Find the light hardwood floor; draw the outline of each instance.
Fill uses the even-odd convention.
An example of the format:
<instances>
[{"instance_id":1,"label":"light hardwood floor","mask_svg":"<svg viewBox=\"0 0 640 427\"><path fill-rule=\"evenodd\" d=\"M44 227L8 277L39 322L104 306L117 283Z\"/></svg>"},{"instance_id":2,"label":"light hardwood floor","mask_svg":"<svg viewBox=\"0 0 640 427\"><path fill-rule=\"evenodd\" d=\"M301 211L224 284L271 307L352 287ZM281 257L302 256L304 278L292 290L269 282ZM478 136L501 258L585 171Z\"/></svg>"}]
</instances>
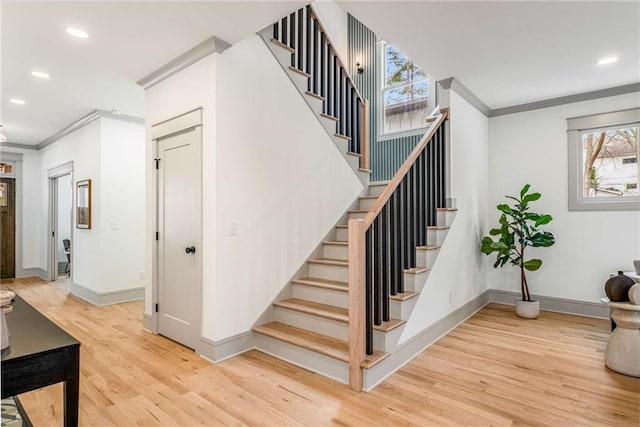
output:
<instances>
[{"instance_id":1,"label":"light hardwood floor","mask_svg":"<svg viewBox=\"0 0 640 427\"><path fill-rule=\"evenodd\" d=\"M604 367L603 358L609 328L608 321L544 312L536 321L516 319L511 307L491 304L439 341L370 393L353 393L348 387L256 351L252 351L215 365L195 356L193 352L167 339L143 331L141 322L143 303L136 302L104 307L94 307L39 279L22 279L3 285L12 289L81 342L80 424L101 426L164 425L168 426L209 425L344 425L361 426L384 425L542 425L557 426L590 425L640 425L640 380L617 374ZM35 426L62 425L62 385L56 385L22 395L22 401Z\"/></svg>"}]
</instances>

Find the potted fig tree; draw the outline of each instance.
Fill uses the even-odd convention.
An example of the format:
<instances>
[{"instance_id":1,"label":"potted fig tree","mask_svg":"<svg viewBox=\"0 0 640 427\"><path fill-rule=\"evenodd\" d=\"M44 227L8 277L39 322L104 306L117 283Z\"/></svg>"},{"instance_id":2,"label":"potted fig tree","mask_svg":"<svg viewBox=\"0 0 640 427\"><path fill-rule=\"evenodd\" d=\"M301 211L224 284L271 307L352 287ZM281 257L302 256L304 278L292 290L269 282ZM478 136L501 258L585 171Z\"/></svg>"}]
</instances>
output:
<instances>
[{"instance_id":1,"label":"potted fig tree","mask_svg":"<svg viewBox=\"0 0 640 427\"><path fill-rule=\"evenodd\" d=\"M500 204L496 207L501 213L498 223L499 227L490 230L490 235L483 237L481 244L481 252L487 255L496 252L496 260L494 264L494 268L502 267L508 263L520 268L520 282L522 298L516 300L516 314L521 317L528 318L537 318L539 314L539 302L531 299L527 282L526 271L536 271L542 266L542 260L535 258L526 259L525 252L528 247L549 247L555 243L554 235L550 232L541 230L541 227L552 221L552 215L535 213L530 211L530 204L540 199L542 194L535 192L529 192L531 186L527 183L520 192L519 197L509 196L504 196L514 201L511 205L507 204Z\"/></svg>"}]
</instances>

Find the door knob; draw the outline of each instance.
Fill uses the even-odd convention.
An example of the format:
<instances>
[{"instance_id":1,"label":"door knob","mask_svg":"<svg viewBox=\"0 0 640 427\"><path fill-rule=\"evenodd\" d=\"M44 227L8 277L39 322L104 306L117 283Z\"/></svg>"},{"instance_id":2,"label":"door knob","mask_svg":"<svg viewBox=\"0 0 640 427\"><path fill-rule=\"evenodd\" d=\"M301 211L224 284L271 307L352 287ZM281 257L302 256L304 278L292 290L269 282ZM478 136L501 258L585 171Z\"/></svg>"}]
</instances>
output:
<instances>
[{"instance_id":1,"label":"door knob","mask_svg":"<svg viewBox=\"0 0 640 427\"><path fill-rule=\"evenodd\" d=\"M193 246L189 247L188 246L185 250L185 253L190 254L195 254L196 250L197 249Z\"/></svg>"}]
</instances>

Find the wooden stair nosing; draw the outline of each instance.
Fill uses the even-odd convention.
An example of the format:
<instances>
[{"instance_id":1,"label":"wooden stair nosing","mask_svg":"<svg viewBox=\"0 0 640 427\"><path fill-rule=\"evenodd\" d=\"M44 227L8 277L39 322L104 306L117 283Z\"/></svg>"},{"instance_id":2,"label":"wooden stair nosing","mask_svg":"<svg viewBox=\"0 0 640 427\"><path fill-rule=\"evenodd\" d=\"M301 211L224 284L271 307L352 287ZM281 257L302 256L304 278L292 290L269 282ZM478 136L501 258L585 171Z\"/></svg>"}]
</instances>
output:
<instances>
[{"instance_id":1,"label":"wooden stair nosing","mask_svg":"<svg viewBox=\"0 0 640 427\"><path fill-rule=\"evenodd\" d=\"M404 273L409 274L418 274L429 271L431 269L429 268L419 267L416 267L412 268L406 269L405 268Z\"/></svg>"},{"instance_id":2,"label":"wooden stair nosing","mask_svg":"<svg viewBox=\"0 0 640 427\"><path fill-rule=\"evenodd\" d=\"M436 208L436 211L443 211L454 212L459 210L456 208Z\"/></svg>"},{"instance_id":3,"label":"wooden stair nosing","mask_svg":"<svg viewBox=\"0 0 640 427\"><path fill-rule=\"evenodd\" d=\"M403 302L401 301L406 301L415 297L419 295L419 293L415 292L407 291L403 293L399 293L396 295L391 295L389 296L390 300L398 301Z\"/></svg>"},{"instance_id":4,"label":"wooden stair nosing","mask_svg":"<svg viewBox=\"0 0 640 427\"><path fill-rule=\"evenodd\" d=\"M306 91L305 94L312 97L324 102L326 99L322 96L318 94L316 94L310 91Z\"/></svg>"},{"instance_id":5,"label":"wooden stair nosing","mask_svg":"<svg viewBox=\"0 0 640 427\"><path fill-rule=\"evenodd\" d=\"M332 280L320 278L310 277L304 277L306 278L293 279L291 283L295 284L320 288L343 292L348 292L348 283L346 282Z\"/></svg>"},{"instance_id":6,"label":"wooden stair nosing","mask_svg":"<svg viewBox=\"0 0 640 427\"><path fill-rule=\"evenodd\" d=\"M358 209L356 210L349 210L348 213L367 213L370 211L368 210L362 210Z\"/></svg>"},{"instance_id":7,"label":"wooden stair nosing","mask_svg":"<svg viewBox=\"0 0 640 427\"><path fill-rule=\"evenodd\" d=\"M272 37L270 41L276 45L290 52L291 53L295 53L295 49L294 49L280 41L280 40L273 38Z\"/></svg>"},{"instance_id":8,"label":"wooden stair nosing","mask_svg":"<svg viewBox=\"0 0 640 427\"><path fill-rule=\"evenodd\" d=\"M274 306L320 317L344 323L348 323L348 309L344 308L305 300L296 298L291 298L275 302ZM382 332L388 332L406 323L406 320L396 319L392 319L379 325L374 325L373 329Z\"/></svg>"},{"instance_id":9,"label":"wooden stair nosing","mask_svg":"<svg viewBox=\"0 0 640 427\"><path fill-rule=\"evenodd\" d=\"M348 363L349 359L348 344L347 342L323 335L277 322L271 322L264 325L254 326L253 331L308 350L313 351L338 360ZM389 353L378 351L374 351L373 355L367 355L361 364L361 368L369 369L389 356Z\"/></svg>"},{"instance_id":10,"label":"wooden stair nosing","mask_svg":"<svg viewBox=\"0 0 640 427\"><path fill-rule=\"evenodd\" d=\"M344 241L325 241L324 240L323 245L344 246L348 246L348 242Z\"/></svg>"},{"instance_id":11,"label":"wooden stair nosing","mask_svg":"<svg viewBox=\"0 0 640 427\"><path fill-rule=\"evenodd\" d=\"M335 138L336 137L350 141L352 138L348 136L342 134L336 133L334 133Z\"/></svg>"},{"instance_id":12,"label":"wooden stair nosing","mask_svg":"<svg viewBox=\"0 0 640 427\"><path fill-rule=\"evenodd\" d=\"M369 187L374 186L386 186L391 182L389 181L377 181L369 183Z\"/></svg>"},{"instance_id":13,"label":"wooden stair nosing","mask_svg":"<svg viewBox=\"0 0 640 427\"><path fill-rule=\"evenodd\" d=\"M305 77L309 78L312 76L304 71L292 66L289 66L288 69Z\"/></svg>"},{"instance_id":14,"label":"wooden stair nosing","mask_svg":"<svg viewBox=\"0 0 640 427\"><path fill-rule=\"evenodd\" d=\"M330 120L336 121L336 122L340 120L337 117L333 116L323 113L321 113L320 116Z\"/></svg>"},{"instance_id":15,"label":"wooden stair nosing","mask_svg":"<svg viewBox=\"0 0 640 427\"><path fill-rule=\"evenodd\" d=\"M424 251L428 251L437 250L441 248L441 246L439 245L427 245L423 246L418 246L417 245L416 250Z\"/></svg>"},{"instance_id":16,"label":"wooden stair nosing","mask_svg":"<svg viewBox=\"0 0 640 427\"><path fill-rule=\"evenodd\" d=\"M448 226L427 226L426 229L429 230L445 230L451 228Z\"/></svg>"},{"instance_id":17,"label":"wooden stair nosing","mask_svg":"<svg viewBox=\"0 0 640 427\"><path fill-rule=\"evenodd\" d=\"M337 259L329 258L313 258L306 261L309 263L328 265L330 265L348 267L348 261L346 260Z\"/></svg>"},{"instance_id":18,"label":"wooden stair nosing","mask_svg":"<svg viewBox=\"0 0 640 427\"><path fill-rule=\"evenodd\" d=\"M358 168L359 171L362 172L371 174L373 171L370 169L362 168Z\"/></svg>"},{"instance_id":19,"label":"wooden stair nosing","mask_svg":"<svg viewBox=\"0 0 640 427\"><path fill-rule=\"evenodd\" d=\"M366 195L368 196L359 196L359 199L366 199L370 200L371 199L376 199L380 197L378 196L370 196Z\"/></svg>"},{"instance_id":20,"label":"wooden stair nosing","mask_svg":"<svg viewBox=\"0 0 640 427\"><path fill-rule=\"evenodd\" d=\"M353 152L347 151L346 154L349 155L357 157L361 157L361 154Z\"/></svg>"}]
</instances>

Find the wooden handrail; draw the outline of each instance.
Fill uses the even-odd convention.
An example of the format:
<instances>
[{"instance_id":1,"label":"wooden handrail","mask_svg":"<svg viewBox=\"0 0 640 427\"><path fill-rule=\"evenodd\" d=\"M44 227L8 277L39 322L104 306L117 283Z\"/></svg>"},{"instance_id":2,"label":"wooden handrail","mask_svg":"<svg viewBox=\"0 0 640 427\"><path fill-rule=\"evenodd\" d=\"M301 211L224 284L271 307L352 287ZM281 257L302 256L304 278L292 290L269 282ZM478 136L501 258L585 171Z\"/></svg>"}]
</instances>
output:
<instances>
[{"instance_id":1,"label":"wooden handrail","mask_svg":"<svg viewBox=\"0 0 640 427\"><path fill-rule=\"evenodd\" d=\"M433 122L428 132L422 138L388 184L364 218L365 230L369 228L382 210L414 163L441 125L447 120L449 113L449 109L443 109Z\"/></svg>"},{"instance_id":2,"label":"wooden handrail","mask_svg":"<svg viewBox=\"0 0 640 427\"><path fill-rule=\"evenodd\" d=\"M360 146L361 154L360 167L369 171L370 167L370 108L368 99L361 102L361 124L360 122L361 130L360 128L361 136L361 148Z\"/></svg>"},{"instance_id":3,"label":"wooden handrail","mask_svg":"<svg viewBox=\"0 0 640 427\"><path fill-rule=\"evenodd\" d=\"M345 63L340 56L339 52L335 48L335 44L331 40L328 33L323 26L319 17L312 4L308 4L312 13L312 17L318 22L319 30L325 34L325 38L328 44L332 47L334 51L338 61L344 70L348 70L348 68L344 65ZM362 101L364 101L364 97L360 93L354 81L353 81L349 72L345 73L347 78L350 82L355 91L357 97Z\"/></svg>"}]
</instances>

